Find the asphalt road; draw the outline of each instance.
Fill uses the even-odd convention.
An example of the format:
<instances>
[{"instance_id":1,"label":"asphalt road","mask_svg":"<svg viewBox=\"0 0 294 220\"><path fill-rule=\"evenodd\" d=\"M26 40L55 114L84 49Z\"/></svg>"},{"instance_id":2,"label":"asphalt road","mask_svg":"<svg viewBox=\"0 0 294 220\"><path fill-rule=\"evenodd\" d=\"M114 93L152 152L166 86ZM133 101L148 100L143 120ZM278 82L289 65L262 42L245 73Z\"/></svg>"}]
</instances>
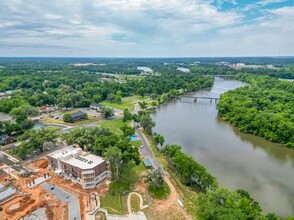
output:
<instances>
[{"instance_id":1,"label":"asphalt road","mask_svg":"<svg viewBox=\"0 0 294 220\"><path fill-rule=\"evenodd\" d=\"M139 149L140 154L145 158L149 158L152 163L154 168L157 169L159 169L163 174L164 172L164 171L161 165L156 158L151 148L151 147L150 143L146 137L142 132L140 128L138 127L136 122L133 122L132 124L135 128L136 134L142 142L144 147ZM134 112L133 113L137 114L139 110L139 106L138 103L136 103Z\"/></svg>"}]
</instances>

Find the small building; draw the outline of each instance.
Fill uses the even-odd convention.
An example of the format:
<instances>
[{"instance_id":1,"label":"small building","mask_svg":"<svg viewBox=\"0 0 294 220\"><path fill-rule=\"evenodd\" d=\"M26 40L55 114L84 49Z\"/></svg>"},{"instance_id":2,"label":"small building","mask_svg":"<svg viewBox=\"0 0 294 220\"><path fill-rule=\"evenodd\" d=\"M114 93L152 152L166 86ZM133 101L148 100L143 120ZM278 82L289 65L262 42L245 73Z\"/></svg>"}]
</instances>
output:
<instances>
[{"instance_id":1,"label":"small building","mask_svg":"<svg viewBox=\"0 0 294 220\"><path fill-rule=\"evenodd\" d=\"M40 113L47 113L48 111L48 107L46 106L42 106L38 108Z\"/></svg>"},{"instance_id":2,"label":"small building","mask_svg":"<svg viewBox=\"0 0 294 220\"><path fill-rule=\"evenodd\" d=\"M73 113L70 115L73 123L74 122L75 122L86 119L86 113L79 111L74 113Z\"/></svg>"},{"instance_id":3,"label":"small building","mask_svg":"<svg viewBox=\"0 0 294 220\"><path fill-rule=\"evenodd\" d=\"M0 144L5 145L10 144L16 141L17 140L13 137L6 135L2 135L4 136L0 136Z\"/></svg>"},{"instance_id":4,"label":"small building","mask_svg":"<svg viewBox=\"0 0 294 220\"><path fill-rule=\"evenodd\" d=\"M73 182L81 185L83 189L91 189L95 188L95 186L106 178L111 177L111 173L108 168L108 163L101 157L85 152L80 148L75 148L70 146L63 149L54 152L47 155L48 162L49 168L55 171L58 175L62 176L66 179L70 180Z\"/></svg>"},{"instance_id":5,"label":"small building","mask_svg":"<svg viewBox=\"0 0 294 220\"><path fill-rule=\"evenodd\" d=\"M90 108L97 111L97 112L101 112L102 110L103 105L102 104L92 103L90 106Z\"/></svg>"},{"instance_id":6,"label":"small building","mask_svg":"<svg viewBox=\"0 0 294 220\"><path fill-rule=\"evenodd\" d=\"M143 161L144 164L147 169L152 169L153 167L151 160L148 158L144 158Z\"/></svg>"}]
</instances>

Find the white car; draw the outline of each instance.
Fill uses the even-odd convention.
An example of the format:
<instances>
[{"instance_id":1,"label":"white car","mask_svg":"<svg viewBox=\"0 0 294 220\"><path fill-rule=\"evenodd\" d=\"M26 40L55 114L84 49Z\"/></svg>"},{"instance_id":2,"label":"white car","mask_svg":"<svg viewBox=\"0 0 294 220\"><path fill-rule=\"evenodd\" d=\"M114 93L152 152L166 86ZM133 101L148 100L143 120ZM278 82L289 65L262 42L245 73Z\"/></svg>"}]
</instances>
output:
<instances>
[{"instance_id":1,"label":"white car","mask_svg":"<svg viewBox=\"0 0 294 220\"><path fill-rule=\"evenodd\" d=\"M144 145L142 145L141 144L140 149L144 148Z\"/></svg>"}]
</instances>

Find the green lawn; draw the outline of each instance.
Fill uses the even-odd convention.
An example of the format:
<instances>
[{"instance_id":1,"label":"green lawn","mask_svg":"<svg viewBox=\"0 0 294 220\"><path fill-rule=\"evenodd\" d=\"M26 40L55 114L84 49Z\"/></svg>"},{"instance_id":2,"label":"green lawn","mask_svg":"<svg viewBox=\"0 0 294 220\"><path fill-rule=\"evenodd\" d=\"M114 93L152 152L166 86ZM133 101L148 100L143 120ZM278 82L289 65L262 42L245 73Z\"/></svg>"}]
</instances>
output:
<instances>
[{"instance_id":1,"label":"green lawn","mask_svg":"<svg viewBox=\"0 0 294 220\"><path fill-rule=\"evenodd\" d=\"M131 141L132 146L138 147L139 148L142 144L141 140L137 140L135 141Z\"/></svg>"},{"instance_id":2,"label":"green lawn","mask_svg":"<svg viewBox=\"0 0 294 220\"><path fill-rule=\"evenodd\" d=\"M123 97L122 99L122 103L111 103L107 101L104 101L100 104L111 107L123 110L127 108L128 109L133 112L135 104L138 102L145 101L150 99L150 97L148 96L143 97L138 95L134 95L134 96L127 97Z\"/></svg>"},{"instance_id":3,"label":"green lawn","mask_svg":"<svg viewBox=\"0 0 294 220\"><path fill-rule=\"evenodd\" d=\"M48 130L53 131L53 132L61 130L61 128L60 127L52 126L48 126L45 128L48 128Z\"/></svg>"},{"instance_id":4,"label":"green lawn","mask_svg":"<svg viewBox=\"0 0 294 220\"><path fill-rule=\"evenodd\" d=\"M157 199L162 200L167 198L170 193L170 188L168 186L166 182L164 182L163 186L159 188L154 188L153 186L149 186L148 189L151 196Z\"/></svg>"},{"instance_id":5,"label":"green lawn","mask_svg":"<svg viewBox=\"0 0 294 220\"><path fill-rule=\"evenodd\" d=\"M121 214L125 214L127 213L127 209L126 200L128 193L132 191L135 184L139 179L139 175L143 172L147 170L146 169L142 163L141 164L137 166L133 164L127 165L129 166L124 166L124 169L122 175L118 181L113 181L110 185L109 191L105 197L101 197L101 207L105 208L110 212L108 213Z\"/></svg>"},{"instance_id":6,"label":"green lawn","mask_svg":"<svg viewBox=\"0 0 294 220\"><path fill-rule=\"evenodd\" d=\"M133 212L137 212L140 211L140 201L137 195L132 195L131 198L131 208Z\"/></svg>"},{"instance_id":7,"label":"green lawn","mask_svg":"<svg viewBox=\"0 0 294 220\"><path fill-rule=\"evenodd\" d=\"M123 125L124 124L121 119L116 119L112 120L108 120L102 121L97 123L97 126L100 126L104 128L108 129L112 132L119 135L122 135L123 133L120 129Z\"/></svg>"}]
</instances>

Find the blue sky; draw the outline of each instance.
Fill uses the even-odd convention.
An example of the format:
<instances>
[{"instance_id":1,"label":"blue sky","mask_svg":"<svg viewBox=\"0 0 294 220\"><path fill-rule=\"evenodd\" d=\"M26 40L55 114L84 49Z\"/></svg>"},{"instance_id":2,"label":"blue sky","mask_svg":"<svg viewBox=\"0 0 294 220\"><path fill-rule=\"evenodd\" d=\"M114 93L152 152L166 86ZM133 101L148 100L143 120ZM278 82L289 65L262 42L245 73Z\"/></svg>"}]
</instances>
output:
<instances>
[{"instance_id":1,"label":"blue sky","mask_svg":"<svg viewBox=\"0 0 294 220\"><path fill-rule=\"evenodd\" d=\"M61 0L42 1L38 0L0 0L0 56L76 56L99 57L192 57L215 56L294 56L294 0L262 0L258 1L248 0Z\"/></svg>"}]
</instances>

